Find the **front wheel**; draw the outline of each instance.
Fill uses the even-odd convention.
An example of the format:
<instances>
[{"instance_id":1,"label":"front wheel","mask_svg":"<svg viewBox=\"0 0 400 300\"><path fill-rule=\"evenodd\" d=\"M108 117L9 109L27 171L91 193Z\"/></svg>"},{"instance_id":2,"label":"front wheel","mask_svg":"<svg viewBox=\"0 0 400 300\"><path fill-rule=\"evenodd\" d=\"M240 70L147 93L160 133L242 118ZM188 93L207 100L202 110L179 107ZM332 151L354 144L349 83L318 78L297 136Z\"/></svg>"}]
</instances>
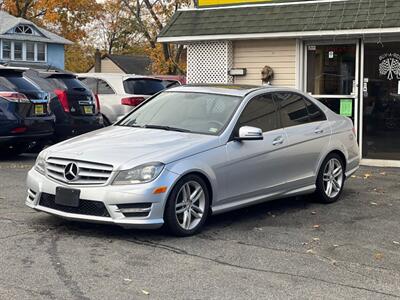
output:
<instances>
[{"instance_id":1,"label":"front wheel","mask_svg":"<svg viewBox=\"0 0 400 300\"><path fill-rule=\"evenodd\" d=\"M173 189L167 201L165 212L165 223L171 233L178 236L189 236L195 234L200 231L208 215L210 202L208 189L203 179L196 175L188 175L179 180Z\"/></svg>"},{"instance_id":2,"label":"front wheel","mask_svg":"<svg viewBox=\"0 0 400 300\"><path fill-rule=\"evenodd\" d=\"M328 155L322 164L318 175L316 184L317 188L315 194L316 198L321 202L326 203L333 203L339 199L343 190L345 179L345 168L344 163L339 155L333 153Z\"/></svg>"}]
</instances>

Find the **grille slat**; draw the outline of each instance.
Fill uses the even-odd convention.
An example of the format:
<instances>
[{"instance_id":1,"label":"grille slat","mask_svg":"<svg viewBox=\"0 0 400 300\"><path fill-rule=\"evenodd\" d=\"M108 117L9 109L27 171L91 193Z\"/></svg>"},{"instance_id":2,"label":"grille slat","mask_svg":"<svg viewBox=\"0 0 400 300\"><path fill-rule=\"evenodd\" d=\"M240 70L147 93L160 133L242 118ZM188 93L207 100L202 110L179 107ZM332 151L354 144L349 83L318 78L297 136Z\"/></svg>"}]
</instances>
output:
<instances>
[{"instance_id":1,"label":"grille slat","mask_svg":"<svg viewBox=\"0 0 400 300\"><path fill-rule=\"evenodd\" d=\"M51 178L61 182L66 183L70 185L98 185L105 184L108 180L112 174L113 166L104 164L84 161L51 157L46 160L46 167L47 175ZM69 181L64 177L64 173L66 166L71 163L75 163L78 167L79 171L78 176L75 180Z\"/></svg>"},{"instance_id":2,"label":"grille slat","mask_svg":"<svg viewBox=\"0 0 400 300\"><path fill-rule=\"evenodd\" d=\"M80 199L79 206L77 207L72 207L60 205L55 203L55 195L44 193L42 193L40 198L39 205L45 207L64 212L69 213L85 215L104 217L110 217L110 216L103 202L97 201L86 200Z\"/></svg>"}]
</instances>

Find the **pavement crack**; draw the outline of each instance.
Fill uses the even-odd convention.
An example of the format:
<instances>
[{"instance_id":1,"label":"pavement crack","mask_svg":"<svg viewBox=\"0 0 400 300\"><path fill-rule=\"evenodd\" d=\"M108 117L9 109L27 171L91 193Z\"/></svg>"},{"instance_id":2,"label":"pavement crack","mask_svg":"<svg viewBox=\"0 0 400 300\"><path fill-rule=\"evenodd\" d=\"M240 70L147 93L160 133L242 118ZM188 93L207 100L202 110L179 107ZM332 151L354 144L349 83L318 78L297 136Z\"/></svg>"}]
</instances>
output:
<instances>
[{"instance_id":1,"label":"pavement crack","mask_svg":"<svg viewBox=\"0 0 400 300\"><path fill-rule=\"evenodd\" d=\"M212 262L229 267L236 268L243 270L272 274L280 275L298 278L302 278L308 280L318 281L326 284L344 287L368 292L400 299L400 295L385 292L369 288L348 284L327 280L315 277L298 274L287 272L270 270L252 267L247 267L217 259L212 258L192 253L190 253L185 250L167 245L160 243L146 240L142 240L135 238L126 240L126 241L137 244L145 246L152 247L172 252L179 255L183 255L192 257Z\"/></svg>"},{"instance_id":2,"label":"pavement crack","mask_svg":"<svg viewBox=\"0 0 400 300\"><path fill-rule=\"evenodd\" d=\"M58 244L59 236L54 234L51 238L50 245L47 250L47 254L49 255L51 263L57 275L69 291L72 296L76 299L83 300L90 300L84 294L78 285L73 279L72 277L67 271L65 267L62 263L58 251Z\"/></svg>"}]
</instances>

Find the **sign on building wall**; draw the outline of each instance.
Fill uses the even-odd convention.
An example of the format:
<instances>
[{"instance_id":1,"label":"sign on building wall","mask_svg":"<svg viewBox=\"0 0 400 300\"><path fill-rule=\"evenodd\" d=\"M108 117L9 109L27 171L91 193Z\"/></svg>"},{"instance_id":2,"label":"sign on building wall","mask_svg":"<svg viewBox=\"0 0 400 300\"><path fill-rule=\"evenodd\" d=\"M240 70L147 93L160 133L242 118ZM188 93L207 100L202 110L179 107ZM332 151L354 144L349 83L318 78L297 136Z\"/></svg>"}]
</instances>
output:
<instances>
[{"instance_id":1,"label":"sign on building wall","mask_svg":"<svg viewBox=\"0 0 400 300\"><path fill-rule=\"evenodd\" d=\"M221 6L225 5L244 4L254 4L258 3L279 2L287 2L302 1L300 0L197 0L198 5L199 7L210 6ZM305 1L313 1L311 0L302 0Z\"/></svg>"}]
</instances>

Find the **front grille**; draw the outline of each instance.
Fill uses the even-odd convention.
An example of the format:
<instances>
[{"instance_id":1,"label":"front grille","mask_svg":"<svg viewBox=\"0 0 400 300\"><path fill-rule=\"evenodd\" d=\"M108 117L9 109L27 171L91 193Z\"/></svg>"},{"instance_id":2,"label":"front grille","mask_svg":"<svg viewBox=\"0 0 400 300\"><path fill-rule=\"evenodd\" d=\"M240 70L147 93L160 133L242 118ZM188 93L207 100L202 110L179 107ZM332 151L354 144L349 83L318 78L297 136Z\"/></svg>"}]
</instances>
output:
<instances>
[{"instance_id":1,"label":"front grille","mask_svg":"<svg viewBox=\"0 0 400 300\"><path fill-rule=\"evenodd\" d=\"M103 202L87 200L79 200L79 207L72 207L60 205L55 203L55 195L44 193L42 193L39 203L39 205L45 207L49 208L68 213L94 216L105 217L110 217L110 216Z\"/></svg>"},{"instance_id":2,"label":"front grille","mask_svg":"<svg viewBox=\"0 0 400 300\"><path fill-rule=\"evenodd\" d=\"M46 160L46 167L47 175L51 178L61 182L66 183L70 185L98 185L105 184L108 180L112 173L113 166L105 164L83 161L76 160L72 160L60 158L51 157ZM76 178L72 181L68 181L64 176L66 166L71 163L75 163L78 168L78 173Z\"/></svg>"}]
</instances>

